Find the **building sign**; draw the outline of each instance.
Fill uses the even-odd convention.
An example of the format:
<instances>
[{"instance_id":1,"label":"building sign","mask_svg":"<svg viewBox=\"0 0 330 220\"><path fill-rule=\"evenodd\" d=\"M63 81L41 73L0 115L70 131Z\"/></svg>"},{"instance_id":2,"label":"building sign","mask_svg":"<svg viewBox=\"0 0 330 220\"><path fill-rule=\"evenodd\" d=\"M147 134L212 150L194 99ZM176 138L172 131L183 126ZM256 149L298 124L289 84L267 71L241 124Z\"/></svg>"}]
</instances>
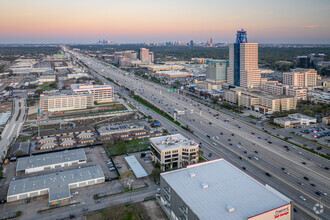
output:
<instances>
[{"instance_id":1,"label":"building sign","mask_svg":"<svg viewBox=\"0 0 330 220\"><path fill-rule=\"evenodd\" d=\"M287 205L287 207L277 210L275 210L275 214L274 218L277 219L278 218L289 214L289 208Z\"/></svg>"}]
</instances>

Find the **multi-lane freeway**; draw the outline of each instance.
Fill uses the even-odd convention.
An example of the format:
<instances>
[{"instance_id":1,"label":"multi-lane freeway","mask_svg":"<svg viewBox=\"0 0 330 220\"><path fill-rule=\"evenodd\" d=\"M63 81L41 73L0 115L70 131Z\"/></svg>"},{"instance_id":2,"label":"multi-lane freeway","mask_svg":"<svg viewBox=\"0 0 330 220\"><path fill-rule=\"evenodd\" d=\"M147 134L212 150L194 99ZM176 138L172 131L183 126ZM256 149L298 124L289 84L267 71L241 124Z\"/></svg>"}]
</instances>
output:
<instances>
[{"instance_id":1,"label":"multi-lane freeway","mask_svg":"<svg viewBox=\"0 0 330 220\"><path fill-rule=\"evenodd\" d=\"M100 78L103 82L109 84L108 80L100 76L110 78L119 84L133 90L137 94L172 115L175 109L183 110L187 113L178 116L178 120L182 125L187 126L195 133L191 134L182 129L177 131L200 142L204 151L204 155L210 159L214 159L219 157L223 157L237 166L246 170L247 173L265 183L270 185L283 193L294 201L299 210L303 210L313 218L330 219L329 210L329 200L328 195L317 195L316 192L329 192L329 171L319 167L319 164L328 164L327 160L302 150L264 132L256 129L250 125L242 121L222 113L209 108L189 98L167 90L159 85L137 78L121 70L113 68L108 68L103 64L97 60L72 52L78 59L91 68L93 74ZM316 214L312 208L319 202L323 205L323 213ZM141 105L139 105L145 113L149 114L152 112ZM125 94L125 90L117 86L116 90ZM170 132L177 132L173 123ZM302 214L298 219L307 218ZM301 200L302 195L307 200ZM154 112L152 117L157 117ZM271 176L266 176L266 171Z\"/></svg>"},{"instance_id":2,"label":"multi-lane freeway","mask_svg":"<svg viewBox=\"0 0 330 220\"><path fill-rule=\"evenodd\" d=\"M1 132L0 149L0 158L4 157L5 156L10 145L13 141L16 137L17 138L24 122L25 116L26 107L25 106L25 99L15 99L13 103L13 112L10 120L6 125L2 133Z\"/></svg>"}]
</instances>

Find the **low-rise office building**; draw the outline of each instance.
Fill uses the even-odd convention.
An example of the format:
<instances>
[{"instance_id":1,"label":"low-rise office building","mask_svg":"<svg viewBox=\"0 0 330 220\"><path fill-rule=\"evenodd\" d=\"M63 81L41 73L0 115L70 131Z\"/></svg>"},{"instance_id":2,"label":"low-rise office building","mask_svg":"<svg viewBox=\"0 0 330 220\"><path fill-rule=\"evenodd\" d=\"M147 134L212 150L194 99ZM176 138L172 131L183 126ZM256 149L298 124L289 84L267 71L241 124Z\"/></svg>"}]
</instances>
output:
<instances>
[{"instance_id":1,"label":"low-rise office building","mask_svg":"<svg viewBox=\"0 0 330 220\"><path fill-rule=\"evenodd\" d=\"M275 112L296 109L297 102L297 98L295 97L272 95L267 94L263 91L257 90L248 90L237 87L229 90L224 90L223 93L224 99L230 103L248 108L264 114L271 114Z\"/></svg>"},{"instance_id":2,"label":"low-rise office building","mask_svg":"<svg viewBox=\"0 0 330 220\"><path fill-rule=\"evenodd\" d=\"M43 175L20 179L12 180L10 183L7 195L7 202L11 202L37 196L45 195L49 194L49 205L55 205L71 201L71 195L70 190L73 189L92 185L105 182L105 177L100 165L96 165L98 166L93 166L77 169Z\"/></svg>"},{"instance_id":3,"label":"low-rise office building","mask_svg":"<svg viewBox=\"0 0 330 220\"><path fill-rule=\"evenodd\" d=\"M268 185L264 185L230 163L223 159L219 159L202 163L191 165L183 169L161 173L160 182L160 202L162 207L171 219L198 219L202 220L219 219L244 219L255 220L268 219L289 220L293 218L292 215L293 201L273 188Z\"/></svg>"},{"instance_id":4,"label":"low-rise office building","mask_svg":"<svg viewBox=\"0 0 330 220\"><path fill-rule=\"evenodd\" d=\"M51 153L32 156L19 158L17 163L16 172L32 173L46 170L59 168L62 167L75 165L83 163L86 163L87 158L84 149L76 149L74 150L68 150L57 152Z\"/></svg>"},{"instance_id":5,"label":"low-rise office building","mask_svg":"<svg viewBox=\"0 0 330 220\"><path fill-rule=\"evenodd\" d=\"M70 129L57 130L53 131L41 131L40 133L40 137L41 139L45 138L54 137L60 137L60 138L65 136L77 134L77 135L81 133L88 132L94 132L94 128L87 126L83 126L85 127L78 127ZM35 139L38 137L36 136L35 136L31 139Z\"/></svg>"},{"instance_id":6,"label":"low-rise office building","mask_svg":"<svg viewBox=\"0 0 330 220\"><path fill-rule=\"evenodd\" d=\"M93 95L89 94L70 95L66 94L57 94L53 95L40 95L40 110L43 112L50 112L67 111L74 110L91 108L94 107L94 99Z\"/></svg>"},{"instance_id":7,"label":"low-rise office building","mask_svg":"<svg viewBox=\"0 0 330 220\"><path fill-rule=\"evenodd\" d=\"M151 153L153 161L160 163L162 170L171 169L181 168L191 164L197 163L199 158L198 152L199 150L199 145L193 140L189 140L181 134L174 134L165 136L150 138L151 149Z\"/></svg>"},{"instance_id":8,"label":"low-rise office building","mask_svg":"<svg viewBox=\"0 0 330 220\"><path fill-rule=\"evenodd\" d=\"M298 114L293 114L289 115L286 117L276 118L274 119L274 123L282 127L291 127L303 125L308 126L312 124L316 124L318 119L301 114L297 113Z\"/></svg>"},{"instance_id":9,"label":"low-rise office building","mask_svg":"<svg viewBox=\"0 0 330 220\"><path fill-rule=\"evenodd\" d=\"M55 82L56 80L56 76L54 75L41 75L38 80L40 83Z\"/></svg>"},{"instance_id":10,"label":"low-rise office building","mask_svg":"<svg viewBox=\"0 0 330 220\"><path fill-rule=\"evenodd\" d=\"M112 86L106 85L89 85L77 84L73 84L75 85L71 85L71 87L72 91L76 94L92 94L94 98L94 101L101 102L106 102L113 101L114 99L114 89Z\"/></svg>"},{"instance_id":11,"label":"low-rise office building","mask_svg":"<svg viewBox=\"0 0 330 220\"><path fill-rule=\"evenodd\" d=\"M283 84L292 86L296 86L300 87L309 88L315 87L317 84L317 71L313 69L306 69L296 68L298 69L293 69L289 72L287 72L283 73Z\"/></svg>"}]
</instances>

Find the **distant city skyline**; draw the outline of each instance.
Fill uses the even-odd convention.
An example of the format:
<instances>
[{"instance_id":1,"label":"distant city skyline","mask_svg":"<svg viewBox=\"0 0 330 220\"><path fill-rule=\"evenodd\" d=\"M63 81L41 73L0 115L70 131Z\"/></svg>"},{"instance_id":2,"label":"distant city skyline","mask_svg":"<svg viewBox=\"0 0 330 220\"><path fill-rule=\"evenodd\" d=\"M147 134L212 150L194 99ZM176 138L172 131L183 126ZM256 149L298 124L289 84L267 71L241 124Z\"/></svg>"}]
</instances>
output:
<instances>
[{"instance_id":1,"label":"distant city skyline","mask_svg":"<svg viewBox=\"0 0 330 220\"><path fill-rule=\"evenodd\" d=\"M1 10L0 17L0 44L23 43L93 43L105 39L120 43L131 43L175 41L188 42L192 40L196 42L205 42L212 37L214 43L234 43L236 31L243 28L248 32L249 42L268 43L297 43L330 44L330 5L330 0L307 0L293 1L281 0L273 1L251 0L247 1L237 0L233 2L214 0L184 0L176 1L142 0L138 1L132 0L121 1L103 0L59 0L55 1L33 0L1 0L0 5Z\"/></svg>"}]
</instances>

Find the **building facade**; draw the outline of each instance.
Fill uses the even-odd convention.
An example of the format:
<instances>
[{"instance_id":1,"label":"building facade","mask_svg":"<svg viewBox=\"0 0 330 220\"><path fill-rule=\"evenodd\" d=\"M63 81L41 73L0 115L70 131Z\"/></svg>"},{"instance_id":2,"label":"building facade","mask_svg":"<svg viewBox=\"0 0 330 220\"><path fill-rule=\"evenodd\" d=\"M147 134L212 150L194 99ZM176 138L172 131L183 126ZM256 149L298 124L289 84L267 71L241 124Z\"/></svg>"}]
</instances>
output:
<instances>
[{"instance_id":1,"label":"building facade","mask_svg":"<svg viewBox=\"0 0 330 220\"><path fill-rule=\"evenodd\" d=\"M161 206L170 219L182 220L195 219L205 220L214 219L245 219L254 220L269 219L288 220L293 219L292 213L293 201L271 187L258 181L230 163L223 159L219 159L202 163L191 165L183 169L161 173L160 182L160 191L159 202Z\"/></svg>"},{"instance_id":2,"label":"building facade","mask_svg":"<svg viewBox=\"0 0 330 220\"><path fill-rule=\"evenodd\" d=\"M43 112L50 112L65 111L83 109L90 108L94 107L94 96L91 94L65 95L67 94L53 95L42 95L44 94L40 95L40 100L39 104L40 106L40 110Z\"/></svg>"},{"instance_id":3,"label":"building facade","mask_svg":"<svg viewBox=\"0 0 330 220\"><path fill-rule=\"evenodd\" d=\"M71 85L72 91L76 94L92 94L94 99L94 101L101 102L106 102L113 101L114 99L114 89L112 86L106 85L91 85L73 84L75 85Z\"/></svg>"},{"instance_id":4,"label":"building facade","mask_svg":"<svg viewBox=\"0 0 330 220\"><path fill-rule=\"evenodd\" d=\"M246 31L242 30L237 32L236 43L229 45L229 65L227 77L227 82L232 85L239 86L245 88L253 88L260 87L260 76L261 72L258 68L258 43L248 43L247 38Z\"/></svg>"},{"instance_id":5,"label":"building facade","mask_svg":"<svg viewBox=\"0 0 330 220\"><path fill-rule=\"evenodd\" d=\"M227 67L229 66L229 62L226 60L214 60L208 59L206 63L207 64L206 69L206 78L211 81L218 82L226 82L227 78Z\"/></svg>"},{"instance_id":6,"label":"building facade","mask_svg":"<svg viewBox=\"0 0 330 220\"><path fill-rule=\"evenodd\" d=\"M150 138L151 147L151 151L152 157L154 162L159 162L162 170L171 169L181 168L191 164L197 163L199 158L198 152L199 150L199 145L192 140L186 139L183 135L179 134L172 135L158 137Z\"/></svg>"},{"instance_id":7,"label":"building facade","mask_svg":"<svg viewBox=\"0 0 330 220\"><path fill-rule=\"evenodd\" d=\"M154 59L154 54L153 52L149 52L149 49L143 48L139 48L138 55L138 59L141 60L142 63L147 63L145 64L153 63Z\"/></svg>"},{"instance_id":8,"label":"building facade","mask_svg":"<svg viewBox=\"0 0 330 220\"><path fill-rule=\"evenodd\" d=\"M294 69L290 71L292 72L287 72L283 73L283 84L293 86L303 87L306 88L311 87L315 87L317 84L317 71L313 69Z\"/></svg>"}]
</instances>

